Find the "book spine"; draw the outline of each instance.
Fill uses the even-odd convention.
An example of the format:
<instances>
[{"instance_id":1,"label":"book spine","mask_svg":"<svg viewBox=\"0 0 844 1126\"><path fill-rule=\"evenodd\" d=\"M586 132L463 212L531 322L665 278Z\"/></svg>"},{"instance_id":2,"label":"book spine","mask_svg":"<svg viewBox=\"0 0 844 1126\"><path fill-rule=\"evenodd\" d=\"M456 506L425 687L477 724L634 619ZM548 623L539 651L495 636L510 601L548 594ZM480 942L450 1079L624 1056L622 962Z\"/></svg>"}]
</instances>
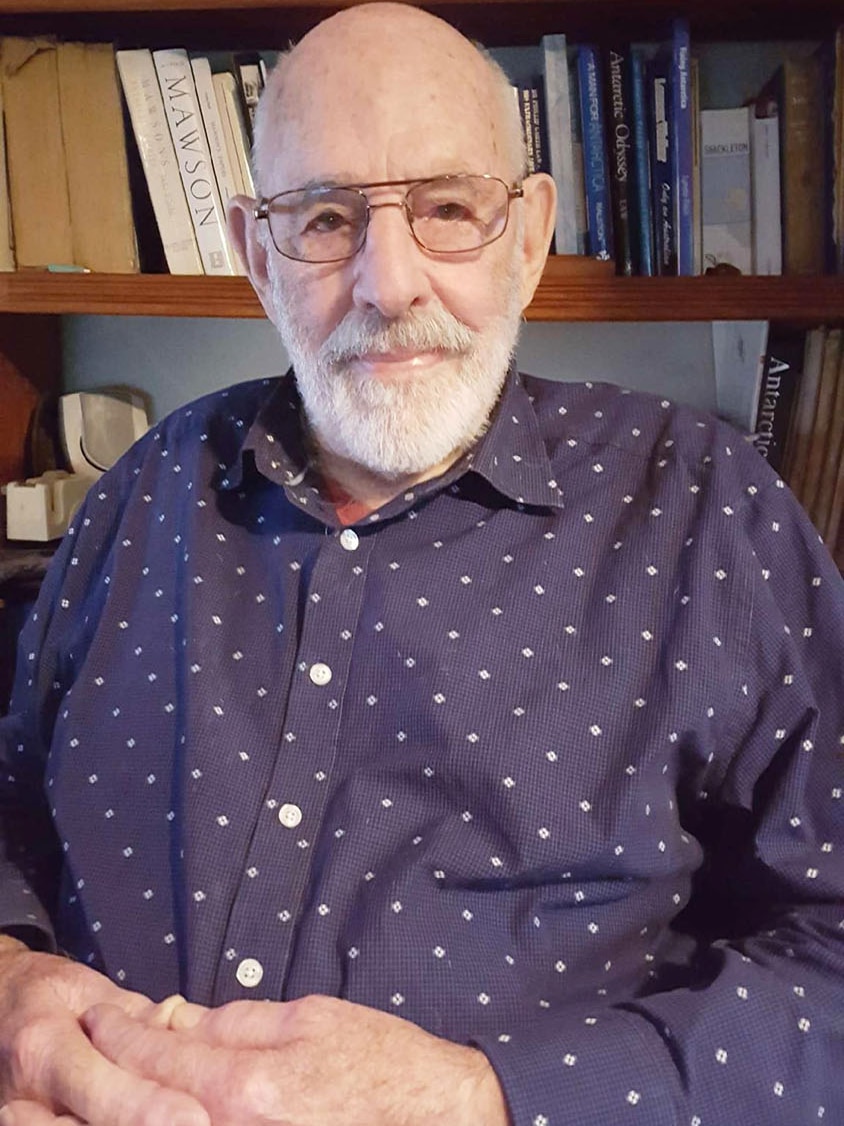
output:
<instances>
[{"instance_id":1,"label":"book spine","mask_svg":"<svg viewBox=\"0 0 844 1126\"><path fill-rule=\"evenodd\" d=\"M578 254L587 255L588 231L588 216L586 203L582 124L576 48L569 48L569 97L571 113L572 148L574 169L575 208Z\"/></svg>"},{"instance_id":2,"label":"book spine","mask_svg":"<svg viewBox=\"0 0 844 1126\"><path fill-rule=\"evenodd\" d=\"M647 114L645 91L645 60L641 50L634 48L631 52L631 94L633 125L633 160L635 175L634 203L637 219L634 225L639 273L644 276L653 276L655 272L653 219L651 211L651 190Z\"/></svg>"},{"instance_id":3,"label":"book spine","mask_svg":"<svg viewBox=\"0 0 844 1126\"><path fill-rule=\"evenodd\" d=\"M750 155L749 121L746 107L732 109L704 110L701 114L703 257L707 267L730 266L744 274L751 274L752 268Z\"/></svg>"},{"instance_id":4,"label":"book spine","mask_svg":"<svg viewBox=\"0 0 844 1126\"><path fill-rule=\"evenodd\" d=\"M188 56L184 48L154 50L153 56L183 186L205 273L211 275L232 275L234 271L225 230L225 218L217 186Z\"/></svg>"},{"instance_id":5,"label":"book spine","mask_svg":"<svg viewBox=\"0 0 844 1126\"><path fill-rule=\"evenodd\" d=\"M0 272L6 272L15 270L14 246L7 166L5 131L5 124L3 110L3 95L2 82L0 82Z\"/></svg>"},{"instance_id":6,"label":"book spine","mask_svg":"<svg viewBox=\"0 0 844 1126\"><path fill-rule=\"evenodd\" d=\"M701 107L700 84L700 60L692 54L690 62L692 136L692 211L693 233L693 274L697 276L704 273L702 224L701 160L702 162L700 121Z\"/></svg>"},{"instance_id":7,"label":"book spine","mask_svg":"<svg viewBox=\"0 0 844 1126\"><path fill-rule=\"evenodd\" d=\"M614 252L608 165L600 61L596 48L586 45L578 49L578 70L583 141L585 191L588 217L588 251L591 256L606 260L613 258Z\"/></svg>"},{"instance_id":8,"label":"book spine","mask_svg":"<svg viewBox=\"0 0 844 1126\"><path fill-rule=\"evenodd\" d=\"M236 167L242 193L253 196L255 192L249 154L250 150L247 131L235 77L230 71L224 71L213 75L220 111L223 117L227 138L231 145L231 157Z\"/></svg>"},{"instance_id":9,"label":"book spine","mask_svg":"<svg viewBox=\"0 0 844 1126\"><path fill-rule=\"evenodd\" d=\"M548 35L542 39L550 169L557 188L557 206L555 232L555 250L557 254L575 254L579 252L577 235L575 167L574 160L567 43L565 35Z\"/></svg>"},{"instance_id":10,"label":"book spine","mask_svg":"<svg viewBox=\"0 0 844 1126\"><path fill-rule=\"evenodd\" d=\"M690 35L688 19L676 18L672 24L671 105L672 151L672 177L675 195L677 264L677 275L690 276L694 271L693 193L692 185L693 167L692 124L690 89Z\"/></svg>"},{"instance_id":11,"label":"book spine","mask_svg":"<svg viewBox=\"0 0 844 1126\"><path fill-rule=\"evenodd\" d=\"M780 275L782 271L782 216L781 193L780 137L778 108L775 99L760 99L748 108L750 130L753 273L759 275Z\"/></svg>"},{"instance_id":12,"label":"book spine","mask_svg":"<svg viewBox=\"0 0 844 1126\"><path fill-rule=\"evenodd\" d=\"M833 234L835 246L835 273L844 274L844 23L838 27L835 37L835 76L833 136L833 150L835 165Z\"/></svg>"},{"instance_id":13,"label":"book spine","mask_svg":"<svg viewBox=\"0 0 844 1126\"><path fill-rule=\"evenodd\" d=\"M191 64L198 101L207 138L212 163L222 203L225 205L239 190L231 163L213 83L211 68L208 59L198 55L191 60Z\"/></svg>"},{"instance_id":14,"label":"book spine","mask_svg":"<svg viewBox=\"0 0 844 1126\"><path fill-rule=\"evenodd\" d=\"M789 436L791 418L803 369L806 332L786 330L772 323L769 337L756 412L755 431L752 444L777 473L783 474L787 440Z\"/></svg>"},{"instance_id":15,"label":"book spine","mask_svg":"<svg viewBox=\"0 0 844 1126\"><path fill-rule=\"evenodd\" d=\"M784 272L793 275L822 273L824 265L824 210L823 163L819 158L823 142L821 62L814 56L804 58L786 60L783 70L783 160Z\"/></svg>"},{"instance_id":16,"label":"book spine","mask_svg":"<svg viewBox=\"0 0 844 1126\"><path fill-rule=\"evenodd\" d=\"M119 74L168 267L172 274L203 274L203 268L185 195L151 52L142 48L118 51L116 55Z\"/></svg>"},{"instance_id":17,"label":"book spine","mask_svg":"<svg viewBox=\"0 0 844 1126\"><path fill-rule=\"evenodd\" d=\"M656 274L670 276L676 274L675 214L671 167L670 94L670 72L665 55L660 53L646 65L651 171L651 194L654 234Z\"/></svg>"},{"instance_id":18,"label":"book spine","mask_svg":"<svg viewBox=\"0 0 844 1126\"><path fill-rule=\"evenodd\" d=\"M616 266L617 274L632 276L635 271L633 239L633 215L632 116L630 92L630 54L628 48L610 46L606 51L607 130Z\"/></svg>"}]
</instances>

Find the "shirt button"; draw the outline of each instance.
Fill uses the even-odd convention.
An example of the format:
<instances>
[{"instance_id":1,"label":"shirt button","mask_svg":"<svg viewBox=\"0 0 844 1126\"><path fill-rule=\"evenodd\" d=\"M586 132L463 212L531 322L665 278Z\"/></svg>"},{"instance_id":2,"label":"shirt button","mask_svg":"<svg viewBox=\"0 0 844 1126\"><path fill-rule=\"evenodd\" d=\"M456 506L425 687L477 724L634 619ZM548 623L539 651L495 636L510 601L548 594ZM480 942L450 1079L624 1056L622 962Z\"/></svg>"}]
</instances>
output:
<instances>
[{"instance_id":1,"label":"shirt button","mask_svg":"<svg viewBox=\"0 0 844 1126\"><path fill-rule=\"evenodd\" d=\"M239 984L245 988L250 989L258 986L262 979L264 971L260 962L252 958L246 958L241 961L238 966L236 972L236 977Z\"/></svg>"},{"instance_id":2,"label":"shirt button","mask_svg":"<svg viewBox=\"0 0 844 1126\"><path fill-rule=\"evenodd\" d=\"M312 665L309 671L310 680L316 685L321 686L327 685L330 681L332 677L332 671L329 666L321 662L317 662Z\"/></svg>"},{"instance_id":3,"label":"shirt button","mask_svg":"<svg viewBox=\"0 0 844 1126\"><path fill-rule=\"evenodd\" d=\"M339 538L342 547L348 551L356 551L360 543L358 535L352 529L348 528L342 531Z\"/></svg>"},{"instance_id":4,"label":"shirt button","mask_svg":"<svg viewBox=\"0 0 844 1126\"><path fill-rule=\"evenodd\" d=\"M301 809L297 805L290 803L285 803L280 808L278 812L278 819L283 826L289 829L295 828L301 823L303 816Z\"/></svg>"}]
</instances>

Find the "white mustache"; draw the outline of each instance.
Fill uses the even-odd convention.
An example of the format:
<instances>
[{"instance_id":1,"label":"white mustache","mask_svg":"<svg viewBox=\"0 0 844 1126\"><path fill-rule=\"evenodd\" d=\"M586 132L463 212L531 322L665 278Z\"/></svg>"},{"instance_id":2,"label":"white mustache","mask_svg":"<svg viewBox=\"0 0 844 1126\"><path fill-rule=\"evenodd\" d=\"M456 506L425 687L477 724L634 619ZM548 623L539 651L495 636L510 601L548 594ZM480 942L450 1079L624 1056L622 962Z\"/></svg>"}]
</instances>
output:
<instances>
[{"instance_id":1,"label":"white mustache","mask_svg":"<svg viewBox=\"0 0 844 1126\"><path fill-rule=\"evenodd\" d=\"M335 365L355 360L361 356L402 350L439 351L461 354L469 351L475 340L475 333L447 311L442 307L421 313L410 313L398 320L387 319L375 310L366 311L351 310L325 340L319 350L319 360Z\"/></svg>"}]
</instances>

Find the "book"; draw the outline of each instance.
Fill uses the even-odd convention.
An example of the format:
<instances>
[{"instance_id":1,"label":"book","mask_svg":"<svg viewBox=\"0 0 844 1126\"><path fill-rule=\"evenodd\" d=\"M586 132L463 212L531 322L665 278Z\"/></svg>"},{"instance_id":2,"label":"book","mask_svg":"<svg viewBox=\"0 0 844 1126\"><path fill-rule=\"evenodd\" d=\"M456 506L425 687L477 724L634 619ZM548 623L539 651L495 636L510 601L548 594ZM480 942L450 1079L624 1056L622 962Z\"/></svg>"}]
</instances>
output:
<instances>
[{"instance_id":1,"label":"book","mask_svg":"<svg viewBox=\"0 0 844 1126\"><path fill-rule=\"evenodd\" d=\"M226 221L218 189L187 50L180 48L167 48L153 51L153 57L182 182L204 270L207 275L230 275L235 273L226 233Z\"/></svg>"},{"instance_id":2,"label":"book","mask_svg":"<svg viewBox=\"0 0 844 1126\"><path fill-rule=\"evenodd\" d=\"M6 151L15 253L18 268L74 265L70 206L60 108L56 41L46 38L4 37L0 46L6 139Z\"/></svg>"},{"instance_id":3,"label":"book","mask_svg":"<svg viewBox=\"0 0 844 1126\"><path fill-rule=\"evenodd\" d=\"M773 469L782 475L784 471L795 405L803 374L807 335L805 331L791 329L775 322L770 325L753 426L753 446L768 462Z\"/></svg>"},{"instance_id":4,"label":"book","mask_svg":"<svg viewBox=\"0 0 844 1126\"><path fill-rule=\"evenodd\" d=\"M656 273L660 275L676 275L677 266L674 191L672 180L672 136L669 122L670 112L670 67L665 51L660 51L646 63L646 89L648 104L649 144L651 175L651 203L653 219Z\"/></svg>"},{"instance_id":5,"label":"book","mask_svg":"<svg viewBox=\"0 0 844 1126\"><path fill-rule=\"evenodd\" d=\"M821 60L815 55L787 58L761 93L777 100L780 125L780 154L782 174L783 272L791 275L823 273L825 260L824 183L824 163L819 157L823 150L825 131L823 116L823 82Z\"/></svg>"},{"instance_id":6,"label":"book","mask_svg":"<svg viewBox=\"0 0 844 1126\"><path fill-rule=\"evenodd\" d=\"M803 365L803 374L794 408L793 423L789 436L785 470L785 476L796 497L802 502L808 457L814 423L827 329L824 325L807 332Z\"/></svg>"},{"instance_id":7,"label":"book","mask_svg":"<svg viewBox=\"0 0 844 1126\"><path fill-rule=\"evenodd\" d=\"M614 247L602 80L600 59L597 49L591 45L581 45L578 50L577 59L583 144L584 177L588 222L588 255L604 260L614 259Z\"/></svg>"},{"instance_id":8,"label":"book","mask_svg":"<svg viewBox=\"0 0 844 1126\"><path fill-rule=\"evenodd\" d=\"M700 115L701 149L702 250L705 268L713 268L726 263L746 275L752 272L750 133L747 108L742 107L733 109L703 110Z\"/></svg>"},{"instance_id":9,"label":"book","mask_svg":"<svg viewBox=\"0 0 844 1126\"><path fill-rule=\"evenodd\" d=\"M119 84L112 44L63 42L57 47L57 60L62 131L66 163L74 264L93 271L124 274L137 273L140 267L133 216L125 133Z\"/></svg>"},{"instance_id":10,"label":"book","mask_svg":"<svg viewBox=\"0 0 844 1126\"><path fill-rule=\"evenodd\" d=\"M837 522L834 531L832 527L834 515L834 496L838 479L842 472L842 459L844 455L844 348L840 348L837 374L835 378L835 390L829 413L827 443L817 485L813 513L813 521L829 547L833 544L837 535Z\"/></svg>"},{"instance_id":11,"label":"book","mask_svg":"<svg viewBox=\"0 0 844 1126\"><path fill-rule=\"evenodd\" d=\"M838 373L841 359L844 330L832 327L826 334L810 441L808 445L805 473L800 494L800 498L816 527L821 530L821 517L818 502L822 472L828 450L828 441L831 428ZM823 523L828 514L823 513Z\"/></svg>"},{"instance_id":12,"label":"book","mask_svg":"<svg viewBox=\"0 0 844 1126\"><path fill-rule=\"evenodd\" d=\"M191 64L198 101L205 129L210 154L224 215L230 200L240 191L239 182L231 161L231 144L227 142L226 135L214 87L210 62L206 56L191 57ZM234 272L245 275L245 267L232 247L226 222L225 231Z\"/></svg>"},{"instance_id":13,"label":"book","mask_svg":"<svg viewBox=\"0 0 844 1126\"><path fill-rule=\"evenodd\" d=\"M684 16L672 19L671 52L671 103L670 125L672 137L671 154L672 181L674 188L677 263L676 274L689 277L694 271L694 234L693 211L693 152L690 84L690 23Z\"/></svg>"},{"instance_id":14,"label":"book","mask_svg":"<svg viewBox=\"0 0 844 1126\"><path fill-rule=\"evenodd\" d=\"M550 174L550 165L544 120L544 98L542 93L540 77L535 85L515 87L516 94L525 138L529 174L542 172Z\"/></svg>"},{"instance_id":15,"label":"book","mask_svg":"<svg viewBox=\"0 0 844 1126\"><path fill-rule=\"evenodd\" d=\"M748 108L750 135L752 270L755 275L780 275L782 271L782 222L780 140L778 106L775 99L763 96L755 99Z\"/></svg>"},{"instance_id":16,"label":"book","mask_svg":"<svg viewBox=\"0 0 844 1126\"><path fill-rule=\"evenodd\" d=\"M6 154L6 148L3 103L3 86L0 80L0 272L11 271L15 269L14 241L13 234Z\"/></svg>"},{"instance_id":17,"label":"book","mask_svg":"<svg viewBox=\"0 0 844 1126\"><path fill-rule=\"evenodd\" d=\"M692 54L690 61L692 150L692 213L693 235L693 265L692 272L696 277L704 273L702 226L701 161L702 159L700 121L701 106L700 83L700 60Z\"/></svg>"},{"instance_id":18,"label":"book","mask_svg":"<svg viewBox=\"0 0 844 1126\"><path fill-rule=\"evenodd\" d=\"M150 198L169 271L174 274L200 274L204 272L184 191L170 131L151 53L145 48L117 50L116 59L121 83Z\"/></svg>"},{"instance_id":19,"label":"book","mask_svg":"<svg viewBox=\"0 0 844 1126\"><path fill-rule=\"evenodd\" d=\"M835 555L839 568L844 569L844 437L842 437L839 452L837 465L832 466L833 485L826 525L823 531L824 538L831 552ZM838 380L839 390L844 386L844 355L842 357Z\"/></svg>"},{"instance_id":20,"label":"book","mask_svg":"<svg viewBox=\"0 0 844 1126\"><path fill-rule=\"evenodd\" d=\"M569 62L569 98L571 110L571 124L574 171L575 203L575 219L577 235L578 254L586 255L588 238L588 218L586 202L583 154L582 122L580 103L579 82L577 68L577 49L570 46L568 50Z\"/></svg>"},{"instance_id":21,"label":"book","mask_svg":"<svg viewBox=\"0 0 844 1126\"><path fill-rule=\"evenodd\" d=\"M632 276L636 270L633 241L634 177L632 146L633 133L630 47L625 45L617 44L607 47L604 57L604 72L606 83L606 127L616 269L619 275Z\"/></svg>"},{"instance_id":22,"label":"book","mask_svg":"<svg viewBox=\"0 0 844 1126\"><path fill-rule=\"evenodd\" d=\"M648 116L646 96L645 56L641 48L634 47L631 51L631 97L633 124L633 149L635 221L633 225L638 273L644 276L655 275L653 216L651 210L651 175L648 136Z\"/></svg>"},{"instance_id":23,"label":"book","mask_svg":"<svg viewBox=\"0 0 844 1126\"><path fill-rule=\"evenodd\" d=\"M253 131L255 115L264 84L261 68L261 60L258 54L239 52L234 57L234 63L244 114L244 120L247 130L250 148L253 140Z\"/></svg>"},{"instance_id":24,"label":"book","mask_svg":"<svg viewBox=\"0 0 844 1126\"><path fill-rule=\"evenodd\" d=\"M711 325L716 392L717 413L747 434L753 434L756 429L756 422L765 367L769 332L769 321L714 321Z\"/></svg>"},{"instance_id":25,"label":"book","mask_svg":"<svg viewBox=\"0 0 844 1126\"><path fill-rule=\"evenodd\" d=\"M556 254L577 254L583 252L578 240L577 219L577 193L576 172L570 91L568 51L566 35L545 35L541 41L545 87L548 152L551 173L557 187L557 206L554 243Z\"/></svg>"},{"instance_id":26,"label":"book","mask_svg":"<svg viewBox=\"0 0 844 1126\"><path fill-rule=\"evenodd\" d=\"M235 77L231 71L223 70L213 74L212 78L227 144L230 145L230 159L235 169L239 184L239 193L254 196L255 192L251 165L249 140Z\"/></svg>"}]
</instances>

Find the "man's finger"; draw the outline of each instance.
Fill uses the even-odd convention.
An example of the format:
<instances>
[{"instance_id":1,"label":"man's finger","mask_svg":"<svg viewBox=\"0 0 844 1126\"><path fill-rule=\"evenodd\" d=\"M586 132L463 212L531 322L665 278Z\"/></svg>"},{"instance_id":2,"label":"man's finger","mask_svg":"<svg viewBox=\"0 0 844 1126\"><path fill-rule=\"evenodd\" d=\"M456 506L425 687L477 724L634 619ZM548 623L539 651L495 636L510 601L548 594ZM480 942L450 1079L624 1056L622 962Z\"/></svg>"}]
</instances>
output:
<instances>
[{"instance_id":1,"label":"man's finger","mask_svg":"<svg viewBox=\"0 0 844 1126\"><path fill-rule=\"evenodd\" d=\"M212 1100L227 1080L220 1073L219 1061L212 1046L173 1031L135 1020L116 1007L108 1004L97 1004L83 1015L82 1022L95 1048L125 1074L131 1072L165 1088L189 1093L202 1100L211 1091Z\"/></svg>"},{"instance_id":2,"label":"man's finger","mask_svg":"<svg viewBox=\"0 0 844 1126\"><path fill-rule=\"evenodd\" d=\"M40 1104L24 1100L15 1100L0 1108L0 1126L85 1126L82 1120L72 1115L66 1114L56 1114Z\"/></svg>"},{"instance_id":3,"label":"man's finger","mask_svg":"<svg viewBox=\"0 0 844 1126\"><path fill-rule=\"evenodd\" d=\"M95 1049L73 1021L72 1033L62 1040L61 1048L46 1054L46 1074L40 1087L45 1102L57 1107L67 1108L90 1126L210 1126L209 1117L201 1105L178 1089L167 1090L149 1079L125 1071ZM118 1010L127 1022L133 1019Z\"/></svg>"}]
</instances>

